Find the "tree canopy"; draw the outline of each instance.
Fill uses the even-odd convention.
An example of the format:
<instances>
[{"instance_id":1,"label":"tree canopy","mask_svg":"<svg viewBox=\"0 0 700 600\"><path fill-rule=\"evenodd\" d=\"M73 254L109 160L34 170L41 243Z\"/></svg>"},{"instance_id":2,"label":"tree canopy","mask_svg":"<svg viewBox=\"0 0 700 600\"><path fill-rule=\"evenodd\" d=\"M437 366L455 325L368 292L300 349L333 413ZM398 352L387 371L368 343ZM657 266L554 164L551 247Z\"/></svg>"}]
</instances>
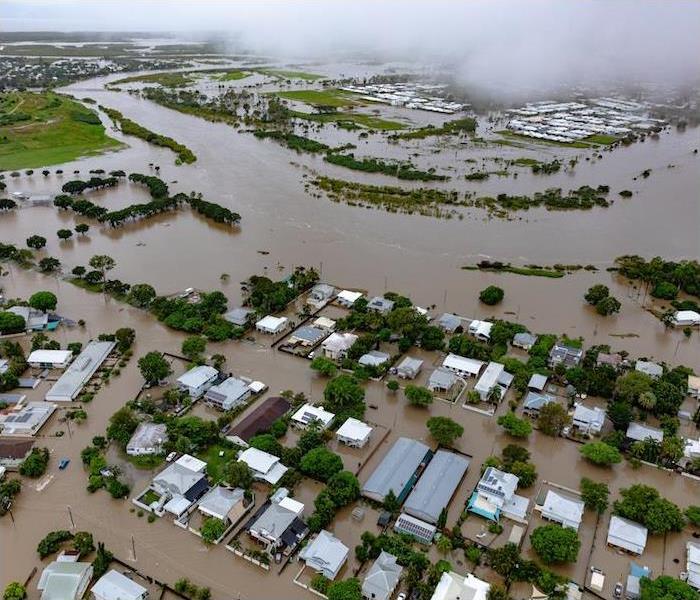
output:
<instances>
[{"instance_id":1,"label":"tree canopy","mask_svg":"<svg viewBox=\"0 0 700 600\"><path fill-rule=\"evenodd\" d=\"M464 427L449 417L436 416L428 419L426 425L431 435L440 445L447 446L451 446L455 440L463 435L464 431Z\"/></svg>"},{"instance_id":2,"label":"tree canopy","mask_svg":"<svg viewBox=\"0 0 700 600\"><path fill-rule=\"evenodd\" d=\"M536 528L531 535L531 541L533 549L545 564L556 564L576 561L580 547L580 541L576 531L572 529L563 527L557 524L549 524Z\"/></svg>"}]
</instances>

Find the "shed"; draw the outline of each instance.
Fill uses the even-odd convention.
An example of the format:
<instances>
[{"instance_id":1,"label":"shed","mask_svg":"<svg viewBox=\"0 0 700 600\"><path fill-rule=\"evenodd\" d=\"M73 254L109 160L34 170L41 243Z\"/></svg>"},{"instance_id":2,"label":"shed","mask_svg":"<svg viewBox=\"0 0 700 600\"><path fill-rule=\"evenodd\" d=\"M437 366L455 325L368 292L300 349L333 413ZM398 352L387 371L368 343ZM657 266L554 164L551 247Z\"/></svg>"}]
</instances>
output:
<instances>
[{"instance_id":1,"label":"shed","mask_svg":"<svg viewBox=\"0 0 700 600\"><path fill-rule=\"evenodd\" d=\"M112 569L100 578L94 585L91 590L96 600L145 600L148 596L148 590L116 570Z\"/></svg>"}]
</instances>

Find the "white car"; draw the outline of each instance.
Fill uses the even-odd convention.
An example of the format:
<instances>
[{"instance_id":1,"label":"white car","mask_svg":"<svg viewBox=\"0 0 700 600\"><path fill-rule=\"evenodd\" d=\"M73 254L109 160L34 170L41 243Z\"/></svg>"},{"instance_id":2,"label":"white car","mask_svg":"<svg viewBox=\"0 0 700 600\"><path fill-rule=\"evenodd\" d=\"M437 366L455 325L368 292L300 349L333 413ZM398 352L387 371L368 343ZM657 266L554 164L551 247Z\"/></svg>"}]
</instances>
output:
<instances>
[{"instance_id":1,"label":"white car","mask_svg":"<svg viewBox=\"0 0 700 600\"><path fill-rule=\"evenodd\" d=\"M166 458L166 462L171 462L176 458L177 454L177 452L173 451L168 454Z\"/></svg>"}]
</instances>

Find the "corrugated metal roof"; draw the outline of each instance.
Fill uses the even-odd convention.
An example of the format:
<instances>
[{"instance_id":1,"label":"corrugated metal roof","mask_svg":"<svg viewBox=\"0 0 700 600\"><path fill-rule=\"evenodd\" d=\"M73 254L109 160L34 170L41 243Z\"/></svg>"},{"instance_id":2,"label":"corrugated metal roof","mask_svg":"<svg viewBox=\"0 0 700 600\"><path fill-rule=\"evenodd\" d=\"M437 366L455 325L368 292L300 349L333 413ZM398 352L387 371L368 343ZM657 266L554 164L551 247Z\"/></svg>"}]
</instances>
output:
<instances>
[{"instance_id":1,"label":"corrugated metal roof","mask_svg":"<svg viewBox=\"0 0 700 600\"><path fill-rule=\"evenodd\" d=\"M407 438L399 438L394 444L382 461L377 467L362 488L362 495L381 502L391 489L398 497L410 480L430 450L426 445L418 441Z\"/></svg>"}]
</instances>

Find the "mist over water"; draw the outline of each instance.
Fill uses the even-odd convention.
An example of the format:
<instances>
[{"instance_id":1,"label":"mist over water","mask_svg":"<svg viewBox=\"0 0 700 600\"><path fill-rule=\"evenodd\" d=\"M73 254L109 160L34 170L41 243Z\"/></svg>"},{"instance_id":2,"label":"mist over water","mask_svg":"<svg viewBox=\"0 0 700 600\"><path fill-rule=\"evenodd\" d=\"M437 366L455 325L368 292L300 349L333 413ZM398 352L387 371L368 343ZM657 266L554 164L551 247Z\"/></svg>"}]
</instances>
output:
<instances>
[{"instance_id":1,"label":"mist over water","mask_svg":"<svg viewBox=\"0 0 700 600\"><path fill-rule=\"evenodd\" d=\"M434 69L448 72L467 89L507 97L536 92L538 96L567 87L588 87L609 83L639 85L651 88L690 87L700 79L700 3L683 1L640 2L632 0L592 1L518 0L433 1L309 0L297 2L249 1L244 2L139 0L84 2L53 0L10 0L3 3L3 30L120 31L160 31L200 37L205 33L225 42L231 52L252 51L288 61L342 60L362 58L380 61L399 61L415 65L417 70Z\"/></svg>"}]
</instances>

